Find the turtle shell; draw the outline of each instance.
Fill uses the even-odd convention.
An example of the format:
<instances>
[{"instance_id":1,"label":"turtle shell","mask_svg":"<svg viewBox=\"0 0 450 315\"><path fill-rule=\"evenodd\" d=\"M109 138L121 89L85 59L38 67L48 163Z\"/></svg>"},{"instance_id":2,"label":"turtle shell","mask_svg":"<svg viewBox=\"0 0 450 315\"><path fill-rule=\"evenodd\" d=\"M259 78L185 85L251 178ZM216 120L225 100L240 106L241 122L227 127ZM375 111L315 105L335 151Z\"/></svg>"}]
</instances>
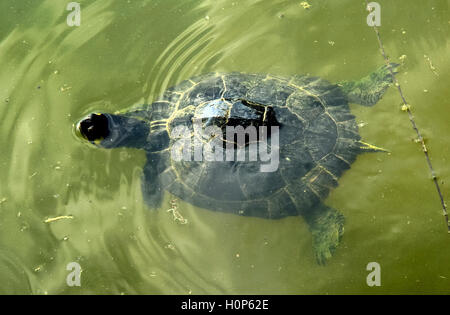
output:
<instances>
[{"instance_id":1,"label":"turtle shell","mask_svg":"<svg viewBox=\"0 0 450 315\"><path fill-rule=\"evenodd\" d=\"M162 132L169 135L169 146L165 149L148 153L149 163L156 163L158 176L162 188L191 204L208 209L243 215L271 218L281 218L287 216L304 214L327 196L331 188L336 187L338 179L355 159L358 153L355 144L360 138L354 117L350 112L347 100L339 86L316 77L296 76L287 78L256 74L231 73L227 74L214 73L192 78L166 91L160 99L151 105L148 112L151 117L152 136ZM212 112L221 119L221 129L240 123L254 125L269 113L279 128L279 164L274 172L260 172L261 161L219 161L195 160L195 152L192 160L175 161L170 154L179 139L173 136L173 131L182 126L191 131L196 118L204 122L207 114ZM198 138L193 131L189 136L192 142L201 141L205 144L212 139ZM247 154L250 147L247 143L244 150ZM219 137L214 141L226 139Z\"/></svg>"}]
</instances>

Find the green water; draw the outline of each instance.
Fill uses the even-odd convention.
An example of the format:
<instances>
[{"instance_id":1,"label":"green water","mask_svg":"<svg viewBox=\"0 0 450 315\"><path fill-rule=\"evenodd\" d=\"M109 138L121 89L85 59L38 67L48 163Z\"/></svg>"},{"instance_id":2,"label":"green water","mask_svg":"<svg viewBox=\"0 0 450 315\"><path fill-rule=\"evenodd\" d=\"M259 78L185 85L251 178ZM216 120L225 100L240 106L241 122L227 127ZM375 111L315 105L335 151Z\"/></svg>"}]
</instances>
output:
<instances>
[{"instance_id":1,"label":"green water","mask_svg":"<svg viewBox=\"0 0 450 315\"><path fill-rule=\"evenodd\" d=\"M341 211L347 218L344 237L335 255L325 267L315 263L308 226L297 216L276 221L241 217L196 208L179 200L178 209L188 223L180 225L167 210L173 197L166 193L162 209L148 209L143 202L140 187L145 153L132 149L100 150L83 143L73 135L73 123L94 109L109 112L152 101L168 87L194 75L214 71L260 72L284 75L303 73L320 76L334 82L361 78L383 63L374 32L367 24L363 0L310 0L311 9L304 9L298 0L161 0L95 1L81 0L81 26L69 27L66 22L68 2L55 0L23 1L3 0L0 4L0 210L0 293L69 294L91 293L222 294L430 293L450 293L450 237L447 233L438 197L419 144L406 114L399 109L401 101L397 89L391 88L380 102L373 108L351 105L364 140L390 150L390 154L381 153L362 155L340 180L340 186L331 193L326 203ZM445 197L449 196L450 166L447 158L450 154L449 119L450 49L448 39L450 21L449 0L397 1L377 0L381 5L381 35L391 60L403 63L398 78L424 136ZM366 264L377 261L381 267L381 287L369 287L366 283ZM66 264L77 261L83 269L80 287L68 287ZM44 221L59 216L73 216L52 222Z\"/></svg>"}]
</instances>

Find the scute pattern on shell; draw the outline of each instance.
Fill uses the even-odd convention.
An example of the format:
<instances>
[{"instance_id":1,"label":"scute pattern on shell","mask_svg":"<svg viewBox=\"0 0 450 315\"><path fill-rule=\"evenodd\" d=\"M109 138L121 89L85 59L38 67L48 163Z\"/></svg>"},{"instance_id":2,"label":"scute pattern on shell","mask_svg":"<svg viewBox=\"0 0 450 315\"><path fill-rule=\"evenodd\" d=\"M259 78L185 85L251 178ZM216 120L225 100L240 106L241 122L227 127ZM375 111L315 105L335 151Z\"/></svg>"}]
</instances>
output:
<instances>
[{"instance_id":1,"label":"scute pattern on shell","mask_svg":"<svg viewBox=\"0 0 450 315\"><path fill-rule=\"evenodd\" d=\"M273 218L302 214L326 197L331 189L337 185L337 180L356 158L355 142L360 139L354 117L350 112L347 100L338 86L319 78L306 76L280 77L258 74L229 73L225 74L213 73L191 78L170 89L156 102L149 109L154 119L167 119L167 126L169 131L181 124L191 129L196 107L207 102L220 99L240 99L272 107L280 125L280 163L277 171L270 173L259 173L260 162L216 162L200 161L183 162L169 161L166 169L160 171L160 179L162 186L175 195L199 207L245 215ZM178 139L171 139L171 146Z\"/></svg>"}]
</instances>

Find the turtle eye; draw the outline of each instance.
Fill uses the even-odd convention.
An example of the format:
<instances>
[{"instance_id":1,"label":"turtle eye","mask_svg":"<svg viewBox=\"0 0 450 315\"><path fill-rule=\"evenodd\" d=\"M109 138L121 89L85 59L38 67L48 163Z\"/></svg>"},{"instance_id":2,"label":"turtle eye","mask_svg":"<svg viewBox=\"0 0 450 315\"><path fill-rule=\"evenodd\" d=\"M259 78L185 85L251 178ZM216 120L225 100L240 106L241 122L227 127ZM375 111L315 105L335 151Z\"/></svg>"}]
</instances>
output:
<instances>
[{"instance_id":1,"label":"turtle eye","mask_svg":"<svg viewBox=\"0 0 450 315\"><path fill-rule=\"evenodd\" d=\"M80 122L78 127L79 131L84 138L90 141L95 141L104 139L110 134L108 119L105 115L101 114L91 114Z\"/></svg>"}]
</instances>

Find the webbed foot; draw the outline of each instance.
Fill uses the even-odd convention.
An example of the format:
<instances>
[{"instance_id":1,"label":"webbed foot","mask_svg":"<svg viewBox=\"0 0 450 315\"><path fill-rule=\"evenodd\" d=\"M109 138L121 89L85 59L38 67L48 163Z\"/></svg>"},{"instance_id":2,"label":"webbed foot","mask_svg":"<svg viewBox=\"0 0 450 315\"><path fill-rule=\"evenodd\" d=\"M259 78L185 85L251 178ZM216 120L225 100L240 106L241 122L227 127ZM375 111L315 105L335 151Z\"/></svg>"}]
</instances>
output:
<instances>
[{"instance_id":1,"label":"webbed foot","mask_svg":"<svg viewBox=\"0 0 450 315\"><path fill-rule=\"evenodd\" d=\"M388 65L383 65L375 71L358 81L346 82L339 83L343 91L347 96L349 102L367 106L372 106L380 100L388 88L393 82L393 74L398 74L397 69L400 65L395 63L391 63Z\"/></svg>"},{"instance_id":2,"label":"webbed foot","mask_svg":"<svg viewBox=\"0 0 450 315\"><path fill-rule=\"evenodd\" d=\"M307 218L306 218L309 224L312 235L313 247L315 253L316 259L319 264L324 265L333 255L339 244L344 232L344 226L345 218L341 213L334 209L323 205L318 209L314 211L316 212Z\"/></svg>"}]
</instances>

